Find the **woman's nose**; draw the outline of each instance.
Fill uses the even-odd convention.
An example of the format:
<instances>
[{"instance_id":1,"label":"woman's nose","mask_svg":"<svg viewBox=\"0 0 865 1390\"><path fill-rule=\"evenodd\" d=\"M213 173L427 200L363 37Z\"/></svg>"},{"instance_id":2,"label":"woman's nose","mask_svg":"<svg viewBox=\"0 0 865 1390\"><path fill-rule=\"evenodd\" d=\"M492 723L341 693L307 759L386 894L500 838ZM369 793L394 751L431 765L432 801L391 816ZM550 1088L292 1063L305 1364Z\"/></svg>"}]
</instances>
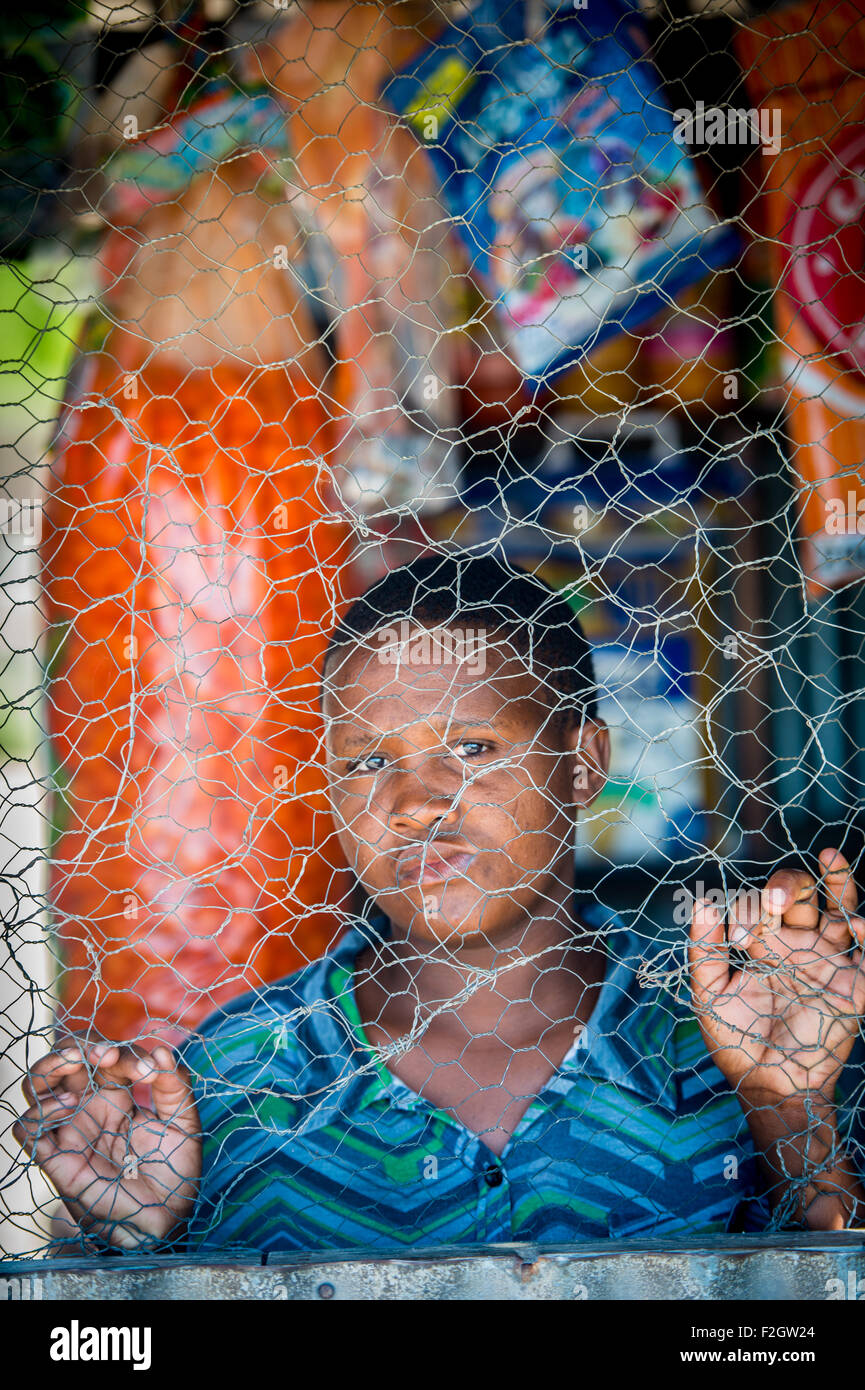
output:
<instances>
[{"instance_id":1,"label":"woman's nose","mask_svg":"<svg viewBox=\"0 0 865 1390\"><path fill-rule=\"evenodd\" d=\"M386 794L389 800L388 817L391 827L399 829L402 823L429 828L437 821L447 820L456 813L455 803L459 788L453 784L453 778L430 761L419 767L394 769Z\"/></svg>"}]
</instances>

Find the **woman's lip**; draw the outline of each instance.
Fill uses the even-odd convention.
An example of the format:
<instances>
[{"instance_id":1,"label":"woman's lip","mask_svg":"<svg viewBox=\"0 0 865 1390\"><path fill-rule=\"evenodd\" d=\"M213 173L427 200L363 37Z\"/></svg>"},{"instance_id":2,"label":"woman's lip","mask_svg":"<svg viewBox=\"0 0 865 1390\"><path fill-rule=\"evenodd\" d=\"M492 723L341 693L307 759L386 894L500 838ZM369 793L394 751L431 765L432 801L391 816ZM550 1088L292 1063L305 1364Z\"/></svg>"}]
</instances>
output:
<instances>
[{"instance_id":1,"label":"woman's lip","mask_svg":"<svg viewBox=\"0 0 865 1390\"><path fill-rule=\"evenodd\" d=\"M429 854L424 861L415 856L400 863L398 877L403 878L415 883L438 881L463 874L476 855L472 852L460 852L453 855L443 856Z\"/></svg>"}]
</instances>

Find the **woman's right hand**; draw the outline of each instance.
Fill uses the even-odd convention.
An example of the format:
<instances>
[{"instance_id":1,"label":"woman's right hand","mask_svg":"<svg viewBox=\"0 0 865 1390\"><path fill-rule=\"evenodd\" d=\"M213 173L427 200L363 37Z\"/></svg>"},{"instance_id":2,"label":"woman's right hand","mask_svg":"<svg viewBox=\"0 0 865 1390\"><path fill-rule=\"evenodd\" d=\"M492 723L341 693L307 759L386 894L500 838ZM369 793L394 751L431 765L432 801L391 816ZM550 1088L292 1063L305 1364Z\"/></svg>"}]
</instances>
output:
<instances>
[{"instance_id":1,"label":"woman's right hand","mask_svg":"<svg viewBox=\"0 0 865 1390\"><path fill-rule=\"evenodd\" d=\"M38 1061L22 1085L30 1107L14 1125L14 1136L50 1179L85 1234L126 1250L164 1240L182 1227L192 1211L201 1171L200 1124L187 1071L177 1063L170 1049L160 1045L152 1054L122 1044L74 1042ZM131 1088L138 1083L151 1084L152 1110L136 1104Z\"/></svg>"}]
</instances>

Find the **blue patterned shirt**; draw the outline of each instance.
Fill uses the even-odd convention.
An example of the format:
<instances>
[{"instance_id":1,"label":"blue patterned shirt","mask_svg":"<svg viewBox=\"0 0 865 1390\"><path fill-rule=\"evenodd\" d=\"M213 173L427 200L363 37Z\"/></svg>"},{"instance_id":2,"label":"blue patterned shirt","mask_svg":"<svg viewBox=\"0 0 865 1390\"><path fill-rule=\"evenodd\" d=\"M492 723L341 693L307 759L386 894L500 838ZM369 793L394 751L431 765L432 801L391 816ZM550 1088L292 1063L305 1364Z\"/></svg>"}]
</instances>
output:
<instances>
[{"instance_id":1,"label":"blue patterned shirt","mask_svg":"<svg viewBox=\"0 0 865 1390\"><path fill-rule=\"evenodd\" d=\"M607 943L607 969L591 1019L553 1076L530 1103L500 1158L459 1121L419 1096L388 1071L364 1034L353 991L355 960L374 932L387 931L387 918L379 917L349 930L331 953L282 981L237 999L209 1018L182 1051L192 1073L204 1138L202 1186L190 1228L190 1248L313 1251L387 1249L467 1243L563 1243L633 1235L662 1236L760 1228L769 1210L757 1198L756 1162L743 1111L707 1052L687 1006L637 976L647 946L606 909L593 902L580 915Z\"/></svg>"}]
</instances>

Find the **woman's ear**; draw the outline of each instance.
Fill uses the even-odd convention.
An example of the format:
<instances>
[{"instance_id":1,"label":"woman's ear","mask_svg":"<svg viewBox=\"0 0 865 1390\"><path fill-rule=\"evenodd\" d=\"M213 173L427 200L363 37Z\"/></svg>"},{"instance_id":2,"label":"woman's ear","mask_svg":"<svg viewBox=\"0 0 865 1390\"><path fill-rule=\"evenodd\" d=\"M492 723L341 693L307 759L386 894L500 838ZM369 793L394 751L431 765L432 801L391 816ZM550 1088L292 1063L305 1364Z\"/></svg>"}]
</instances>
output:
<instances>
[{"instance_id":1,"label":"woman's ear","mask_svg":"<svg viewBox=\"0 0 865 1390\"><path fill-rule=\"evenodd\" d=\"M575 719L566 736L570 757L573 805L586 807L590 806L602 789L608 777L610 750L609 731L603 720L587 719Z\"/></svg>"}]
</instances>

